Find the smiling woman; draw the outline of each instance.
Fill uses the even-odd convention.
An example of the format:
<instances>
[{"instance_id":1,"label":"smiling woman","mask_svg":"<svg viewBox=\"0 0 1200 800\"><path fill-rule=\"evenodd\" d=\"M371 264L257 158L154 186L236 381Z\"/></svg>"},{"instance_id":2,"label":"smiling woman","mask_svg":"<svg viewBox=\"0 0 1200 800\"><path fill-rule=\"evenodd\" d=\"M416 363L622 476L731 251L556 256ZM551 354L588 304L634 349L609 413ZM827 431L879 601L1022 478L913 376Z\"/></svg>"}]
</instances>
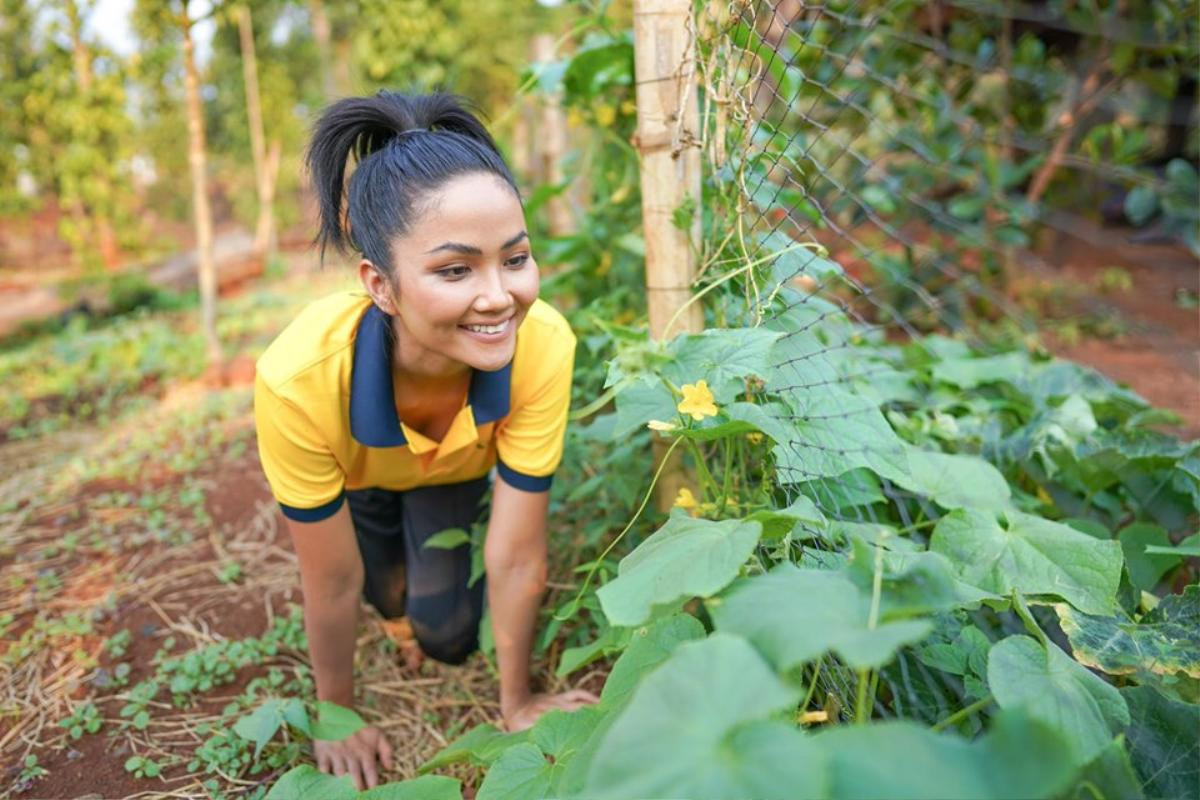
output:
<instances>
[{"instance_id":1,"label":"smiling woman","mask_svg":"<svg viewBox=\"0 0 1200 800\"><path fill-rule=\"evenodd\" d=\"M370 98L346 98L327 109L315 127L307 161L321 201L320 245L358 253L362 290L336 294L310 305L280 334L257 363L255 411L261 462L287 522L299 561L311 658L319 698L352 707L355 630L360 593L387 619L407 615L422 651L441 662L460 664L476 649L485 592L494 627L504 724L512 731L528 727L549 708L572 709L597 699L584 691L542 696L529 691L529 655L546 573L546 515L550 482L561 458L576 340L562 316L538 297L539 279L517 186L487 131L456 97L440 94L413 96L382 92ZM318 768L352 776L360 788L377 784L380 764L390 769L391 746L378 728L368 726L343 741L314 743ZM426 549L429 537L448 528L467 528L488 513L484 580L471 586L470 548ZM348 182L344 174L351 156L358 162Z\"/></svg>"}]
</instances>

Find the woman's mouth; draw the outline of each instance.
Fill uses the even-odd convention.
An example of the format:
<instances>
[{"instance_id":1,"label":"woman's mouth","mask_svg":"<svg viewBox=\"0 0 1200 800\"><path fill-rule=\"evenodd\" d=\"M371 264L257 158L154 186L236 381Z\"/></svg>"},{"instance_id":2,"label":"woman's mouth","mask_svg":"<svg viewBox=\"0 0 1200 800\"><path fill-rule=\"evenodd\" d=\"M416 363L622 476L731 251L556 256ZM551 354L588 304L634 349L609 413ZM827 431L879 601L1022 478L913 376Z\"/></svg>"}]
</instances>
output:
<instances>
[{"instance_id":1,"label":"woman's mouth","mask_svg":"<svg viewBox=\"0 0 1200 800\"><path fill-rule=\"evenodd\" d=\"M460 325L459 328L471 334L476 338L486 341L496 341L505 338L509 331L513 326L513 318L511 317L499 323L491 324L476 324Z\"/></svg>"}]
</instances>

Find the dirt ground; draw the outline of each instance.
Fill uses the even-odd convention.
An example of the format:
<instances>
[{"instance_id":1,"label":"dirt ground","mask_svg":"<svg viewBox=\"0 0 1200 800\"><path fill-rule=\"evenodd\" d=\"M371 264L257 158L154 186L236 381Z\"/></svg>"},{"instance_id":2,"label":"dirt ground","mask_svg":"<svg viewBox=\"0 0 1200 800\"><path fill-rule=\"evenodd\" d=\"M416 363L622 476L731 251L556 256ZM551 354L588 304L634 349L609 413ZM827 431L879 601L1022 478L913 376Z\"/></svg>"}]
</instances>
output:
<instances>
[{"instance_id":1,"label":"dirt ground","mask_svg":"<svg viewBox=\"0 0 1200 800\"><path fill-rule=\"evenodd\" d=\"M1183 422L1172 431L1187 439L1200 438L1200 311L1195 303L1200 287L1200 261L1179 245L1131 244L1128 232L1088 227L1082 234L1047 236L1037 255L1052 268L1052 277L1071 289L1078 313L1100 321L1110 335L1080 337L1078 341L1067 341L1052 333L1046 338L1054 354L1088 365L1135 390L1154 405L1176 412ZM1114 270L1123 271L1129 278L1128 286Z\"/></svg>"}]
</instances>

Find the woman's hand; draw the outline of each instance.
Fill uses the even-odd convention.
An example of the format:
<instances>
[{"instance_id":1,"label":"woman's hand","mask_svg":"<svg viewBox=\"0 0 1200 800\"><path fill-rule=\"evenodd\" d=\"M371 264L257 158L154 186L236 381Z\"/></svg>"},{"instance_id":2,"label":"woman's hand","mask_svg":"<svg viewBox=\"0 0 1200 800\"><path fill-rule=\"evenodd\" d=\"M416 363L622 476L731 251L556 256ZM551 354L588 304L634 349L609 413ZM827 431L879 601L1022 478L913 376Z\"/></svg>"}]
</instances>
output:
<instances>
[{"instance_id":1,"label":"woman's hand","mask_svg":"<svg viewBox=\"0 0 1200 800\"><path fill-rule=\"evenodd\" d=\"M600 701L596 696L586 690L576 689L559 694L532 694L524 702L516 704L511 708L503 711L505 729L509 732L516 732L532 727L543 714L552 709L557 709L569 712Z\"/></svg>"},{"instance_id":2,"label":"woman's hand","mask_svg":"<svg viewBox=\"0 0 1200 800\"><path fill-rule=\"evenodd\" d=\"M322 771L336 776L345 775L351 776L358 791L374 787L379 783L379 773L376 763L377 758L385 770L392 770L392 748L380 730L368 725L343 740L314 740L314 753L318 768Z\"/></svg>"}]
</instances>

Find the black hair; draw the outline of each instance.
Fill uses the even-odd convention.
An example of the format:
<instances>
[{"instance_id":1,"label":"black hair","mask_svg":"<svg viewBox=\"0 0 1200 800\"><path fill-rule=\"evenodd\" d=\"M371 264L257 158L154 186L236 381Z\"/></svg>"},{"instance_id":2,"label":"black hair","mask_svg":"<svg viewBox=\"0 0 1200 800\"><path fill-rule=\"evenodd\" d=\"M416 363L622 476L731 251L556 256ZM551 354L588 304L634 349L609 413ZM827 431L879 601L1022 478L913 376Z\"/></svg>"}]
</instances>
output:
<instances>
[{"instance_id":1,"label":"black hair","mask_svg":"<svg viewBox=\"0 0 1200 800\"><path fill-rule=\"evenodd\" d=\"M382 90L373 96L344 98L326 108L315 125L306 160L319 199L320 225L315 242L320 245L322 260L329 244L340 252L357 251L387 274L392 274L391 242L397 236L405 234L421 210L421 200L453 177L476 172L491 173L506 182L520 198L519 190L492 137L462 98L439 92L423 95L408 95ZM345 174L349 156L354 155L356 167L347 184Z\"/></svg>"}]
</instances>

